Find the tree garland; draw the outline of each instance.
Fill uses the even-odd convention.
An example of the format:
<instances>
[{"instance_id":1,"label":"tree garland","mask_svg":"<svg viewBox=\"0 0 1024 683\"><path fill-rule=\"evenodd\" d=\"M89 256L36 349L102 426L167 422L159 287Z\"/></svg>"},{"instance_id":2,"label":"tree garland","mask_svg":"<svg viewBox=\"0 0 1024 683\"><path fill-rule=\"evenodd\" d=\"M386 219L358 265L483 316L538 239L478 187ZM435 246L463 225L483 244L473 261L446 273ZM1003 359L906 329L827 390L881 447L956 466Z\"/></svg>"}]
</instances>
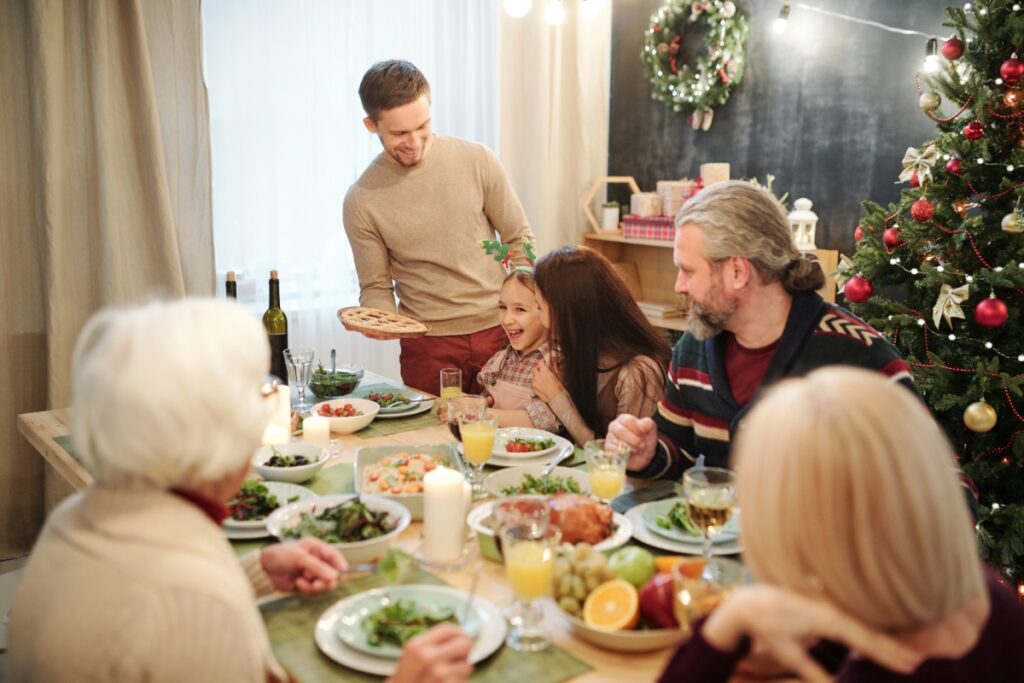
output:
<instances>
[{"instance_id":1,"label":"tree garland","mask_svg":"<svg viewBox=\"0 0 1024 683\"><path fill-rule=\"evenodd\" d=\"M725 104L733 88L742 81L745 63L745 42L749 29L747 19L739 14L733 0L715 0L686 3L679 0L670 0L651 16L651 24L645 33L645 47L642 55L645 65L645 73L653 87L652 98L659 100L676 112L692 112L691 121L694 129L709 130L713 117L713 107ZM696 22L703 24L707 53L698 58L696 69L678 60L685 29Z\"/></svg>"}]
</instances>

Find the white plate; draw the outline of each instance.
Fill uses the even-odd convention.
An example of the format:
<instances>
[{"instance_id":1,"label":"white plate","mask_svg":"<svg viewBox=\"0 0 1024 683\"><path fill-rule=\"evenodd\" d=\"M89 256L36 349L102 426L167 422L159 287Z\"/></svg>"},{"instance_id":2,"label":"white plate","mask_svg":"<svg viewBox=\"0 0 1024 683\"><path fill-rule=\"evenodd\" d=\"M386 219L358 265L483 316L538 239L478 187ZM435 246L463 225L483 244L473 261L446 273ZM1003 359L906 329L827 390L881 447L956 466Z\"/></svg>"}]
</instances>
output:
<instances>
[{"instance_id":1,"label":"white plate","mask_svg":"<svg viewBox=\"0 0 1024 683\"><path fill-rule=\"evenodd\" d=\"M616 528L612 535L593 546L594 550L603 552L612 550L625 544L633 534L634 523L628 517L613 511L613 523ZM484 520L490 516L492 508L496 501L488 501L471 510L467 518L467 523L475 531L493 536L494 532L483 524Z\"/></svg>"},{"instance_id":2,"label":"white plate","mask_svg":"<svg viewBox=\"0 0 1024 683\"><path fill-rule=\"evenodd\" d=\"M510 452L506 450L506 443L514 439L555 440L557 435L538 429L519 427L497 429L495 436L493 450L493 455L499 457L518 460L531 459L554 453L559 445L556 440L553 446L541 450L522 453L518 452Z\"/></svg>"},{"instance_id":3,"label":"white plate","mask_svg":"<svg viewBox=\"0 0 1024 683\"><path fill-rule=\"evenodd\" d=\"M381 411L377 414L376 419L389 419L400 418L420 414L428 411L434 406L435 400L425 400L407 410L399 412L387 412Z\"/></svg>"},{"instance_id":4,"label":"white plate","mask_svg":"<svg viewBox=\"0 0 1024 683\"><path fill-rule=\"evenodd\" d=\"M556 443L555 450L551 452L538 456L530 453L526 458L521 455L507 456L492 455L487 464L498 467L515 467L549 462L555 457L555 453L561 453L564 448L573 448L572 443L562 437L556 436L552 436Z\"/></svg>"},{"instance_id":5,"label":"white plate","mask_svg":"<svg viewBox=\"0 0 1024 683\"><path fill-rule=\"evenodd\" d=\"M686 506L686 498L676 497L652 502L644 506L643 515L645 525L648 530L660 536L684 543L693 543L702 538L697 535L689 534L673 526L667 529L662 528L657 525L657 518L667 515L670 509L677 503L681 503ZM737 538L739 531L739 511L737 507L730 519L720 533L712 538L714 545L733 541Z\"/></svg>"},{"instance_id":6,"label":"white plate","mask_svg":"<svg viewBox=\"0 0 1024 683\"><path fill-rule=\"evenodd\" d=\"M643 510L652 503L645 503L632 508L627 511L626 516L632 524L632 536L638 540L653 547L682 554L703 555L703 547L701 539L697 539L692 543L686 543L670 539L650 531L646 526L643 517ZM714 556L739 554L742 550L740 540L737 538L730 541L712 545L711 554Z\"/></svg>"},{"instance_id":7,"label":"white plate","mask_svg":"<svg viewBox=\"0 0 1024 683\"><path fill-rule=\"evenodd\" d=\"M275 481L261 481L269 492L277 497L281 507L288 504L290 498L297 497L294 502L298 502L315 499L318 495L306 487L297 484ZM224 527L233 531L256 530L262 531L263 535L267 535L266 528L266 518L249 521L238 521L229 517L224 522Z\"/></svg>"},{"instance_id":8,"label":"white plate","mask_svg":"<svg viewBox=\"0 0 1024 683\"><path fill-rule=\"evenodd\" d=\"M256 540L265 538L271 536L265 526L257 529L241 529L222 527L224 533L227 538L234 541Z\"/></svg>"},{"instance_id":9,"label":"white plate","mask_svg":"<svg viewBox=\"0 0 1024 683\"><path fill-rule=\"evenodd\" d=\"M541 464L532 464L513 468L506 468L491 473L484 478L483 487L494 497L503 497L502 488L519 485L527 474L537 477L547 465ZM566 467L556 466L549 475L553 477L574 479L578 483L581 494L590 495L590 481L589 474L583 470Z\"/></svg>"},{"instance_id":10,"label":"white plate","mask_svg":"<svg viewBox=\"0 0 1024 683\"><path fill-rule=\"evenodd\" d=\"M400 391L411 401L407 403L401 403L395 404L386 408L381 406L380 413L393 414L402 414L413 410L418 407L420 403L429 401L430 399L420 395L411 396Z\"/></svg>"},{"instance_id":11,"label":"white plate","mask_svg":"<svg viewBox=\"0 0 1024 683\"><path fill-rule=\"evenodd\" d=\"M365 673L383 676L391 676L397 667L397 660L385 659L360 652L344 645L337 636L337 628L345 608L346 598L326 610L321 616L316 625L314 636L316 644L325 655L337 663ZM469 661L474 664L484 659L501 647L506 635L506 622L500 610L487 599L477 594L473 603L481 622L480 632L470 653ZM442 592L454 592L464 600L468 597L465 592L446 586L420 585L419 588Z\"/></svg>"}]
</instances>

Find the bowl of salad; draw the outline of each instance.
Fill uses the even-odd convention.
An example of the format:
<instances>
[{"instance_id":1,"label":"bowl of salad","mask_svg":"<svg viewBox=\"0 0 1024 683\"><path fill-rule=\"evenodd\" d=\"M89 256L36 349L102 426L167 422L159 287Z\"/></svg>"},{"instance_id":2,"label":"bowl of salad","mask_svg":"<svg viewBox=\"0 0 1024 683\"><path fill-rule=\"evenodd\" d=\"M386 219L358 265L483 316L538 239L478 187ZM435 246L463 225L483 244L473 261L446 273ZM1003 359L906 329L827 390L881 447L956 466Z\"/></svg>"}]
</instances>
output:
<instances>
[{"instance_id":1,"label":"bowl of salad","mask_svg":"<svg viewBox=\"0 0 1024 683\"><path fill-rule=\"evenodd\" d=\"M358 386L364 375L364 371L360 366L350 365L338 367L333 371L326 369L320 363L317 368L312 374L308 387L318 399L329 399L347 395L353 392Z\"/></svg>"},{"instance_id":2,"label":"bowl of salad","mask_svg":"<svg viewBox=\"0 0 1024 683\"><path fill-rule=\"evenodd\" d=\"M227 503L229 514L223 524L226 529L246 531L266 530L265 526L266 518L275 510L287 504L316 498L316 494L301 485L285 482L252 480L243 482L239 490Z\"/></svg>"},{"instance_id":3,"label":"bowl of salad","mask_svg":"<svg viewBox=\"0 0 1024 683\"><path fill-rule=\"evenodd\" d=\"M377 415L380 410L379 404L373 401L360 398L351 397L334 399L315 404L311 410L311 414L328 418L331 432L341 434L351 434L369 425Z\"/></svg>"},{"instance_id":4,"label":"bowl of salad","mask_svg":"<svg viewBox=\"0 0 1024 683\"><path fill-rule=\"evenodd\" d=\"M406 507L414 520L421 520L423 516L423 475L441 465L461 472L461 461L453 443L409 446L368 446L357 449L355 456L355 490L359 492L392 499Z\"/></svg>"},{"instance_id":5,"label":"bowl of salad","mask_svg":"<svg viewBox=\"0 0 1024 683\"><path fill-rule=\"evenodd\" d=\"M297 442L272 446L260 447L251 459L252 468L265 480L295 483L305 482L315 477L326 462L327 454L324 448L311 444Z\"/></svg>"},{"instance_id":6,"label":"bowl of salad","mask_svg":"<svg viewBox=\"0 0 1024 683\"><path fill-rule=\"evenodd\" d=\"M312 535L340 549L350 565L376 561L382 557L393 542L410 523L411 517L407 509L399 503L376 496L361 494L337 494L321 497L312 501L302 501L281 507L267 518L267 530L274 536L283 541Z\"/></svg>"}]
</instances>

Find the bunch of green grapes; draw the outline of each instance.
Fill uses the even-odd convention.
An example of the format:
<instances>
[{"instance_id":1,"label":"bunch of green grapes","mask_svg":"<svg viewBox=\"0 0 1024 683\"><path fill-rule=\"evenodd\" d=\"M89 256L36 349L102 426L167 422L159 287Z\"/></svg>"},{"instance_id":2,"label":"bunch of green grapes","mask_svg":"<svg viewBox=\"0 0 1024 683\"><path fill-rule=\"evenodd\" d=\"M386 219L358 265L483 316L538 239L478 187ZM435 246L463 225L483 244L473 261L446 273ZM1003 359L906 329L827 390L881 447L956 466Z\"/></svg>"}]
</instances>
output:
<instances>
[{"instance_id":1,"label":"bunch of green grapes","mask_svg":"<svg viewBox=\"0 0 1024 683\"><path fill-rule=\"evenodd\" d=\"M589 593L602 583L616 578L615 573L606 564L606 557L603 553L595 551L592 545L586 543L572 544L565 543L560 546L554 563L553 578L554 597L560 608L566 612L578 617L582 614L582 607Z\"/></svg>"}]
</instances>

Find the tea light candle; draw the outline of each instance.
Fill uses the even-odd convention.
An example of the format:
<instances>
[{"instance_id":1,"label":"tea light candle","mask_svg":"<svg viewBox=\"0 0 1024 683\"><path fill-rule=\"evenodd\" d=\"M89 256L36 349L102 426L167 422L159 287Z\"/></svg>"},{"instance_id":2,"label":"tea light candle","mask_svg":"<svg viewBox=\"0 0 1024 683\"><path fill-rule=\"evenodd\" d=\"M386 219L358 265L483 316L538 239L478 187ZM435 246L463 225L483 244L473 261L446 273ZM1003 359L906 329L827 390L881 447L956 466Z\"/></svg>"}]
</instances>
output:
<instances>
[{"instance_id":1,"label":"tea light candle","mask_svg":"<svg viewBox=\"0 0 1024 683\"><path fill-rule=\"evenodd\" d=\"M261 442L265 446L288 444L290 440L290 431L288 427L283 428L279 425L275 423L271 423L266 428L263 434Z\"/></svg>"},{"instance_id":2,"label":"tea light candle","mask_svg":"<svg viewBox=\"0 0 1024 683\"><path fill-rule=\"evenodd\" d=\"M330 423L328 419L323 416L312 415L303 421L303 441L322 446L328 446L330 438Z\"/></svg>"},{"instance_id":3,"label":"tea light candle","mask_svg":"<svg viewBox=\"0 0 1024 683\"><path fill-rule=\"evenodd\" d=\"M471 488L461 473L445 467L439 467L424 475L424 520L423 525L424 553L429 561L443 563L456 561L461 557L466 536L465 529L467 510L471 497Z\"/></svg>"}]
</instances>

